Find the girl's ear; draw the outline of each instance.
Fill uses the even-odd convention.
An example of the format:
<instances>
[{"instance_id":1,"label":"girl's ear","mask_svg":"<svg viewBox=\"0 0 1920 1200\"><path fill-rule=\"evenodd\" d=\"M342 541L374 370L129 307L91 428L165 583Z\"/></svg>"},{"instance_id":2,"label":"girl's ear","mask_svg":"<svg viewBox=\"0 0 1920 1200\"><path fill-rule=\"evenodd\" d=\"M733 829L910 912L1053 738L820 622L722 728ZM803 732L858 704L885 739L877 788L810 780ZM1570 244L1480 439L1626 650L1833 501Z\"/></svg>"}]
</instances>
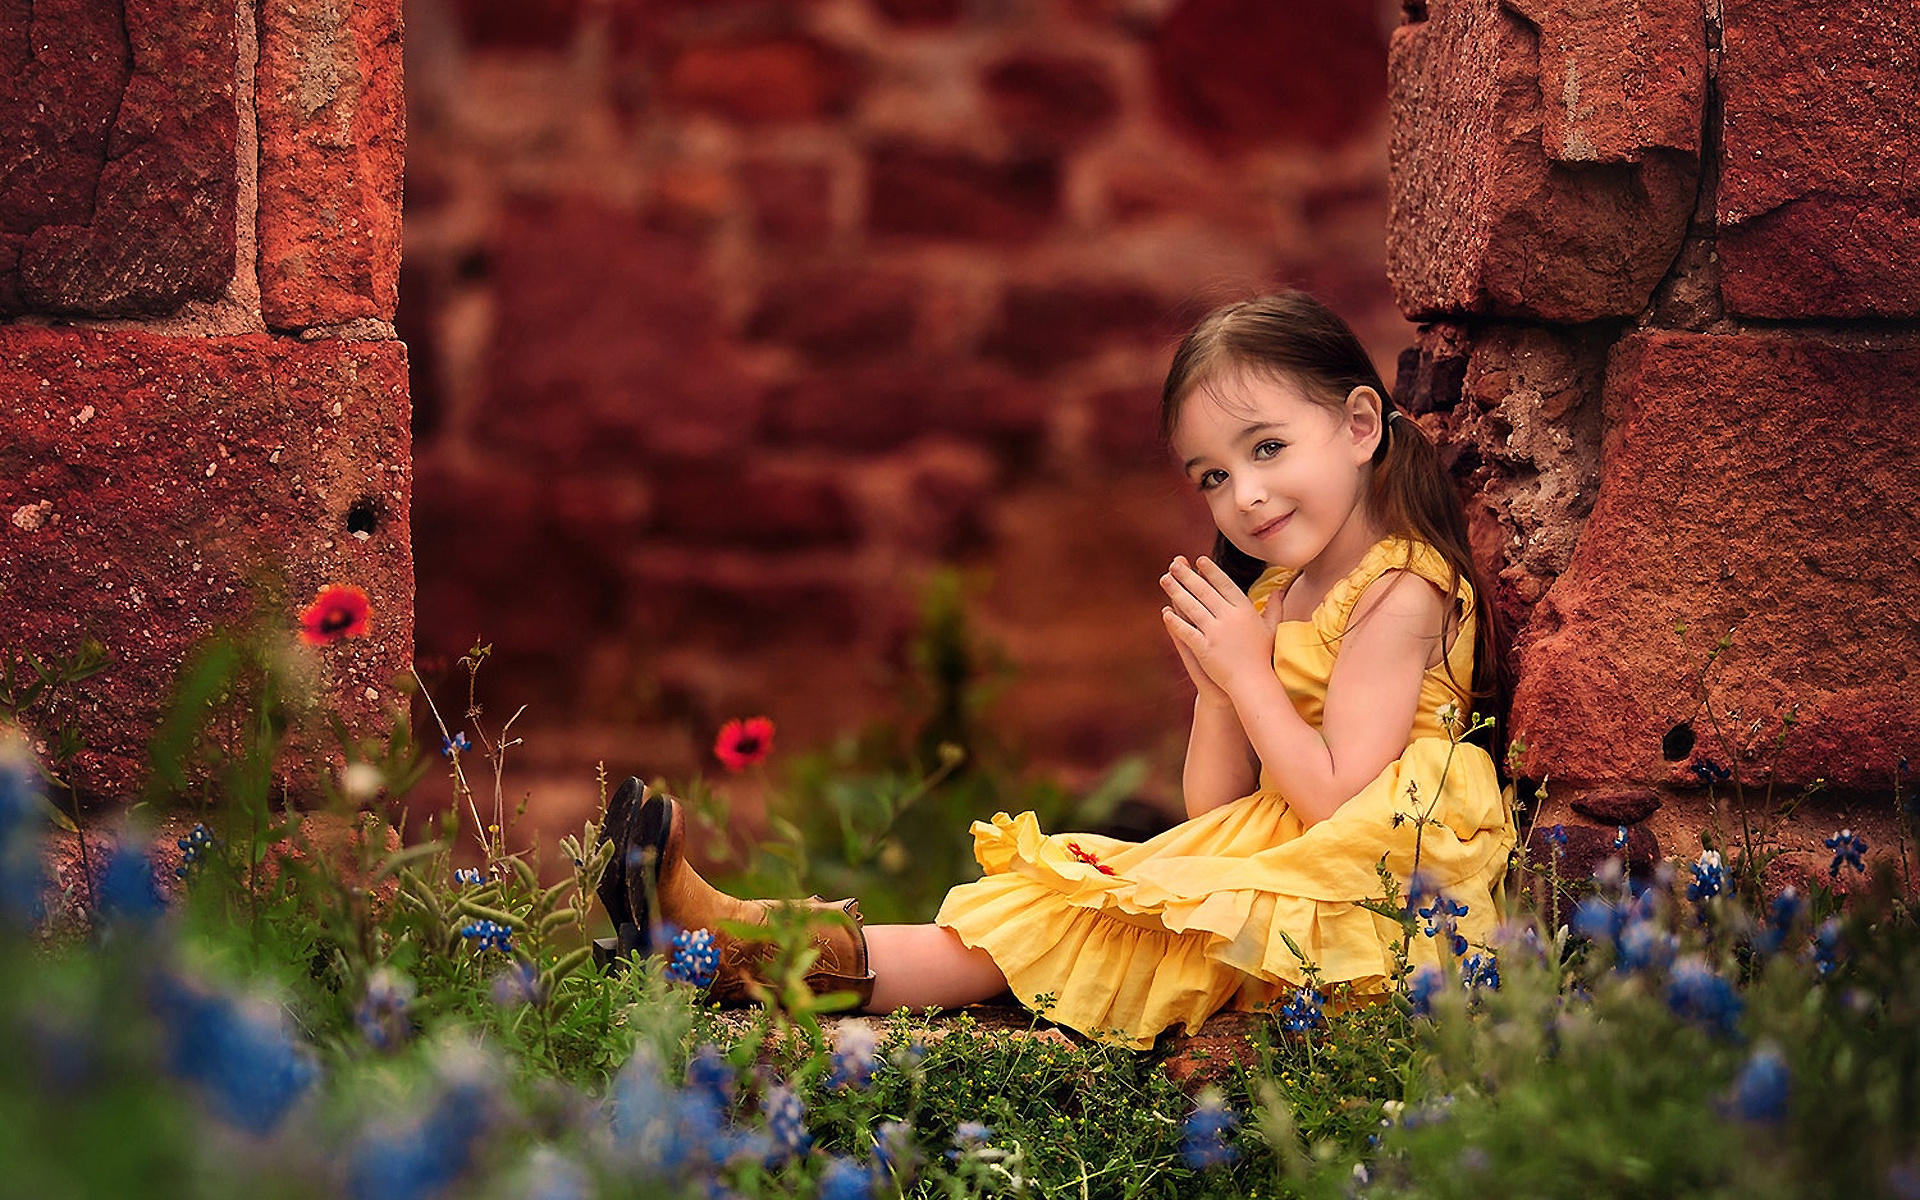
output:
<instances>
[{"instance_id":1,"label":"girl's ear","mask_svg":"<svg viewBox=\"0 0 1920 1200\"><path fill-rule=\"evenodd\" d=\"M1378 392L1368 386L1362 385L1351 390L1345 402L1347 432L1360 462L1370 461L1384 434L1384 403Z\"/></svg>"}]
</instances>

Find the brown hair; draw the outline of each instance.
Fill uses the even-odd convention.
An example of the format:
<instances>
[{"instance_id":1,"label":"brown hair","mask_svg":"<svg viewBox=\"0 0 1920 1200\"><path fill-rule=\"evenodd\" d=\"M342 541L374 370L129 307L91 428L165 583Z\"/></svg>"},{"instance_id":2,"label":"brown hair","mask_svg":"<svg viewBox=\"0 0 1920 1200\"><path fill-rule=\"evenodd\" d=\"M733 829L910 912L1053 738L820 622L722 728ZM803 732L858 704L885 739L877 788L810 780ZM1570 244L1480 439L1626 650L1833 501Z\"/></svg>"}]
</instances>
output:
<instances>
[{"instance_id":1,"label":"brown hair","mask_svg":"<svg viewBox=\"0 0 1920 1200\"><path fill-rule=\"evenodd\" d=\"M1344 321L1311 296L1296 291L1251 298L1214 309L1189 332L1176 351L1163 388L1160 423L1162 441L1168 443L1186 399L1210 381L1233 371L1258 371L1292 382L1316 403L1340 407L1355 387L1369 387L1382 398L1382 436L1375 452L1368 501L1373 516L1386 531L1430 544L1448 564L1452 590L1464 579L1472 588L1477 623L1472 695L1480 712L1492 714L1497 722L1491 741L1497 764L1512 681L1504 652L1504 627L1486 581L1473 558L1461 501L1428 436L1410 417L1393 418L1397 412L1390 393L1361 344ZM1244 590L1267 565L1238 549L1222 534L1216 537L1214 557Z\"/></svg>"}]
</instances>

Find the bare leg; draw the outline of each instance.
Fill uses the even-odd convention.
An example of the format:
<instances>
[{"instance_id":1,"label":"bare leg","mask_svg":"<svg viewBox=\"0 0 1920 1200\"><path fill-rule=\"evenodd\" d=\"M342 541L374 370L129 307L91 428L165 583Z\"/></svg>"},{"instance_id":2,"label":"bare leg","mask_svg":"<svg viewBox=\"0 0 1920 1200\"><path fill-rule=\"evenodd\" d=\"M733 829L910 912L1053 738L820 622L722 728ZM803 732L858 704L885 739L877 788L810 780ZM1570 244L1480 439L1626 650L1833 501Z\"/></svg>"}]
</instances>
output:
<instances>
[{"instance_id":1,"label":"bare leg","mask_svg":"<svg viewBox=\"0 0 1920 1200\"><path fill-rule=\"evenodd\" d=\"M869 967L876 977L872 998L866 1007L868 1012L889 1013L902 1006L917 1010L930 1007L955 1008L984 1001L1007 988L1007 981L985 951L966 947L952 931L934 924L866 926Z\"/></svg>"}]
</instances>

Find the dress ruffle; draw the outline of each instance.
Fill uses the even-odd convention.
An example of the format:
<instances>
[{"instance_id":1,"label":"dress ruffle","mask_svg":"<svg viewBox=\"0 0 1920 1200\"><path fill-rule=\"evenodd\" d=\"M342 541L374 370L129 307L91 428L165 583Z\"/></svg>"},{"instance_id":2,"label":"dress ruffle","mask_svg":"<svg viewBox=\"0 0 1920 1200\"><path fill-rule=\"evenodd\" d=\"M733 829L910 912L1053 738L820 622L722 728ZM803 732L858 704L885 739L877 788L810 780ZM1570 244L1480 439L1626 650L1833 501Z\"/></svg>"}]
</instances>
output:
<instances>
[{"instance_id":1,"label":"dress ruffle","mask_svg":"<svg viewBox=\"0 0 1920 1200\"><path fill-rule=\"evenodd\" d=\"M1222 1007L1254 1008L1308 981L1311 965L1320 984L1345 983L1358 995L1386 990L1403 927L1354 902L1385 897L1381 869L1403 882L1418 873L1423 885L1468 906L1456 928L1471 943L1485 944L1496 922L1491 896L1514 840L1490 758L1476 746L1423 738L1333 816L1309 828L1275 792L1261 792L1213 810L1140 844L1087 834L1046 835L1031 812L974 823L975 851L985 876L951 891L935 921L990 954L1023 1004L1050 997L1043 1015L1072 1028L1142 1048L1175 1023L1193 1029ZM1439 963L1436 939L1420 935L1408 947L1413 963Z\"/></svg>"}]
</instances>

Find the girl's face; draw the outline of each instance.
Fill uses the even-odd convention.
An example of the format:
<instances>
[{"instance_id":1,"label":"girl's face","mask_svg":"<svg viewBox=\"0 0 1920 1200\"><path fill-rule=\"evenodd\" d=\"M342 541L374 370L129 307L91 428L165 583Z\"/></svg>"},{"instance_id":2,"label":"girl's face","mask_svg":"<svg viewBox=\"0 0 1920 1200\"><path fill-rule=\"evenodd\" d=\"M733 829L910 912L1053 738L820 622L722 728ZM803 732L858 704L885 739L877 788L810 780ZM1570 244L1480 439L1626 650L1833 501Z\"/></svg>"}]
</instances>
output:
<instances>
[{"instance_id":1,"label":"girl's face","mask_svg":"<svg viewBox=\"0 0 1920 1200\"><path fill-rule=\"evenodd\" d=\"M1372 456L1382 434L1380 397L1369 387L1356 388L1339 407L1314 402L1293 382L1252 371L1239 371L1205 382L1188 394L1175 421L1171 442L1177 462L1208 505L1215 524L1234 546L1269 565L1333 576L1344 575L1379 538L1365 506Z\"/></svg>"}]
</instances>

